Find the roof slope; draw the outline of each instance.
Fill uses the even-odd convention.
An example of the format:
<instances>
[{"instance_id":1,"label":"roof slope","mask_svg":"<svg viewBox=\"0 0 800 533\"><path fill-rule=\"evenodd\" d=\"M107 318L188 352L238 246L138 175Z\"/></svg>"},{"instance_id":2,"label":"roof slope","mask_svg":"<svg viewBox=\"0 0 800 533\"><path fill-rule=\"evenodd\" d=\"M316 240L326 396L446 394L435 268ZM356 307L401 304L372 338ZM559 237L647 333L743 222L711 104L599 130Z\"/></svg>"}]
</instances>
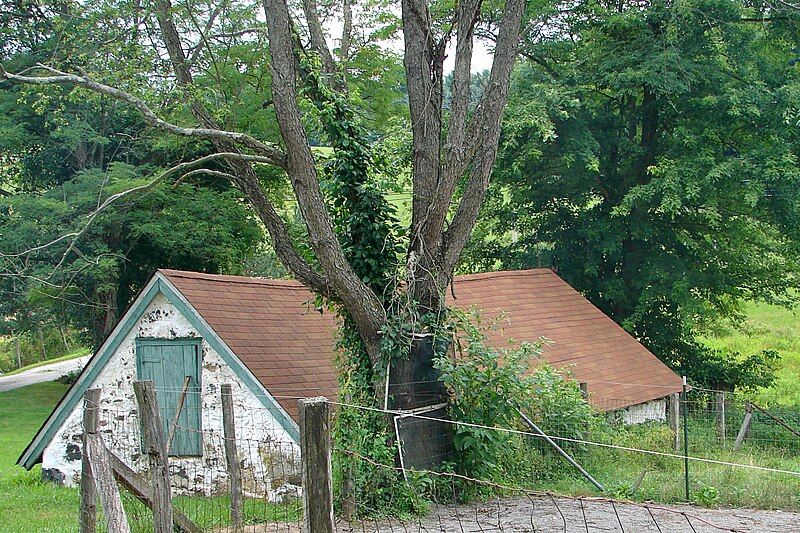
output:
<instances>
[{"instance_id":1,"label":"roof slope","mask_svg":"<svg viewBox=\"0 0 800 533\"><path fill-rule=\"evenodd\" d=\"M551 341L544 349L544 358L559 369L570 364L576 379L588 383L591 401L600 409L613 410L659 398L680 390L682 380L619 326L550 270L536 269L460 276L454 282L455 305L462 308L476 307L492 318L502 315L501 330L490 332L490 341L497 346L506 346L509 338L519 341L534 341L544 336ZM335 321L331 313L321 314L313 308L313 294L297 282L160 270L293 418L297 417L296 398L321 395L333 398L336 394L336 374L333 364L333 336Z\"/></svg>"}]
</instances>

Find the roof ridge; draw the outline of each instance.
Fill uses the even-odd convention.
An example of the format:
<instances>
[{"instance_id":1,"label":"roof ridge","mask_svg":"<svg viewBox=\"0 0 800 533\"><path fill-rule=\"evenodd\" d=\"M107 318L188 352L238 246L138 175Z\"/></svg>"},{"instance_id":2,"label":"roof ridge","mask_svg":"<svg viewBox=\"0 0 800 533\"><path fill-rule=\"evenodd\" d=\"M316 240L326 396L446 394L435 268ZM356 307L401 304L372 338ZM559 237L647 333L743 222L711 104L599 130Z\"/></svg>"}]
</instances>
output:
<instances>
[{"instance_id":1,"label":"roof ridge","mask_svg":"<svg viewBox=\"0 0 800 533\"><path fill-rule=\"evenodd\" d=\"M217 274L182 270L172 269L158 269L159 272L168 277L177 277L193 279L201 279L211 281L230 283L269 285L277 287L309 290L298 281L289 279L263 278L248 276L224 274ZM455 276L454 281L460 283L476 280L537 275L557 274L549 268L532 268L530 269L506 270L476 273L466 274Z\"/></svg>"},{"instance_id":2,"label":"roof ridge","mask_svg":"<svg viewBox=\"0 0 800 533\"><path fill-rule=\"evenodd\" d=\"M173 277L191 279L198 279L221 283L235 283L247 285L252 285L271 286L277 288L291 289L309 291L306 287L296 280L287 280L271 278L259 278L247 276L218 274L205 273L189 271L169 269L158 269L158 272L169 278Z\"/></svg>"},{"instance_id":3,"label":"roof ridge","mask_svg":"<svg viewBox=\"0 0 800 533\"><path fill-rule=\"evenodd\" d=\"M552 274L558 276L552 269L546 268L531 268L527 269L506 270L486 272L466 274L455 276L454 281L459 282L464 282L476 280L498 278L515 277L519 277L535 275L543 275Z\"/></svg>"}]
</instances>

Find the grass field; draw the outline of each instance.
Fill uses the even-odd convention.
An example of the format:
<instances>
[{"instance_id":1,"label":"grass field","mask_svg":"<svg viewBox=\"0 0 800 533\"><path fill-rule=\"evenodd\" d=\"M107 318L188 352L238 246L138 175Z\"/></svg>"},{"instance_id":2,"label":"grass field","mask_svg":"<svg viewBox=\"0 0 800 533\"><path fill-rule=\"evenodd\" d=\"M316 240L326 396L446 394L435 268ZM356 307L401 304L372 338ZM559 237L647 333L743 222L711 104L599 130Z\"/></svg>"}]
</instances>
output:
<instances>
[{"instance_id":1,"label":"grass field","mask_svg":"<svg viewBox=\"0 0 800 533\"><path fill-rule=\"evenodd\" d=\"M749 303L746 308L746 319L737 327L729 326L717 328L713 333L702 340L711 348L726 348L737 351L743 355L747 355L768 349L777 351L781 357L776 369L776 380L773 386L758 392L755 396L754 400L768 406L777 405L796 406L800 409L800 316L794 311L762 303Z\"/></svg>"},{"instance_id":2,"label":"grass field","mask_svg":"<svg viewBox=\"0 0 800 533\"><path fill-rule=\"evenodd\" d=\"M52 382L35 385L0 393L0 531L5 532L35 531L40 532L67 532L76 530L79 495L77 490L58 487L42 481L39 466L29 473L15 464L18 457L62 395L66 392L68 386Z\"/></svg>"}]
</instances>

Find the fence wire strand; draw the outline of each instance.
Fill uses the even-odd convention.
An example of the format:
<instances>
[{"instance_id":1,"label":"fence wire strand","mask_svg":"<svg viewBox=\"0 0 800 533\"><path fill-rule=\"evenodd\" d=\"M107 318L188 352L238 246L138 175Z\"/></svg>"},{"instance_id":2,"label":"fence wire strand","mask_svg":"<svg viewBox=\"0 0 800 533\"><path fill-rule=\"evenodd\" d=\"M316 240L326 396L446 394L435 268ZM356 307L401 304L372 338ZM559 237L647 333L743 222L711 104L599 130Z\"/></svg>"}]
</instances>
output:
<instances>
[{"instance_id":1,"label":"fence wire strand","mask_svg":"<svg viewBox=\"0 0 800 533\"><path fill-rule=\"evenodd\" d=\"M385 471L392 483L405 483L422 475L440 480L426 485L422 512L396 515L390 511L401 503L394 494L379 507L368 501L355 501L357 516L336 515L335 529L342 532L407 531L526 531L571 533L575 531L686 532L750 531L749 526L718 519L718 515L688 507L642 502L644 487L659 469L675 474L672 478L661 476L651 482L646 494L660 501L677 501L683 484L682 460L690 459L693 491L702 494L711 479L726 490L746 493L758 490L758 484L800 494L800 441L792 428L800 430L800 414L789 409L755 407L744 394L693 388L677 404L689 423L689 456L683 454L682 430L675 435L668 398L647 407L619 412L620 401L591 398L599 422L577 435L569 428L549 425L547 435L594 468L604 465L603 480L609 492L595 496L587 484L578 496L537 488L548 484L545 473L533 471L544 478L523 486L465 476L446 469L417 469L378 461L333 441L333 455L356 461L360 468ZM174 507L205 531L296 532L304 531L299 446L275 421L286 416L286 405L319 390L310 385L287 395L271 395L258 405L237 402L235 445L241 471L244 497L242 529L232 525L230 480L224 452L226 440L222 427L218 392L207 388L187 392L198 396L184 406L175 425L169 407L162 406L164 433L174 429L174 446L200 445L194 452L169 457L171 490ZM98 405L99 429L107 448L137 472L147 473L147 459L141 444L141 422L137 411L101 399ZM511 435L532 445L542 457L554 457L541 435L518 427L498 427L452 421L446 418L330 401L331 407L377 412L391 418L399 416ZM152 512L130 492L120 491L132 531L153 531ZM624 477L640 468L642 479L629 484ZM174 400L181 390L158 389L159 394ZM109 530L98 504L98 531ZM741 474L742 470L764 477L763 483ZM464 498L472 488L479 497ZM570 467L554 459L562 471ZM629 493L612 484L624 482L625 488ZM660 493L651 487L665 484ZM800 507L800 496L793 504Z\"/></svg>"}]
</instances>

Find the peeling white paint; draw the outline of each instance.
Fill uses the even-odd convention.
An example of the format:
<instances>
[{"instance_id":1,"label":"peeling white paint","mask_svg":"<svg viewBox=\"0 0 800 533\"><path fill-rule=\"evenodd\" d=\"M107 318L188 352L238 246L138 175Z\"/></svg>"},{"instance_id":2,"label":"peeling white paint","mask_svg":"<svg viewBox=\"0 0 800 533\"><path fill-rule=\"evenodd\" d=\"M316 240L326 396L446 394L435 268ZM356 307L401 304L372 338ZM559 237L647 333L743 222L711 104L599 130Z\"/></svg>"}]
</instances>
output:
<instances>
[{"instance_id":1,"label":"peeling white paint","mask_svg":"<svg viewBox=\"0 0 800 533\"><path fill-rule=\"evenodd\" d=\"M663 398L632 406L617 412L622 418L622 422L627 425L639 424L651 421L656 421L663 422L667 420L666 411L667 401Z\"/></svg>"},{"instance_id":2,"label":"peeling white paint","mask_svg":"<svg viewBox=\"0 0 800 533\"><path fill-rule=\"evenodd\" d=\"M232 385L238 453L242 470L244 490L250 495L279 501L287 492L296 495L300 461L299 449L291 437L254 393L248 389L214 349L203 340L201 373L203 457L170 457L170 466L175 493L201 493L207 495L228 492L228 485L223 437L220 385L228 382ZM200 336L184 316L161 293L154 298L141 318L130 331L90 387L101 389L99 429L108 448L133 469L142 473L146 461L140 450L140 427L132 383L136 378L135 338L140 337L170 339ZM42 455L43 474L49 479L71 486L79 483L81 466L81 425L83 405L81 401L57 431Z\"/></svg>"}]
</instances>

